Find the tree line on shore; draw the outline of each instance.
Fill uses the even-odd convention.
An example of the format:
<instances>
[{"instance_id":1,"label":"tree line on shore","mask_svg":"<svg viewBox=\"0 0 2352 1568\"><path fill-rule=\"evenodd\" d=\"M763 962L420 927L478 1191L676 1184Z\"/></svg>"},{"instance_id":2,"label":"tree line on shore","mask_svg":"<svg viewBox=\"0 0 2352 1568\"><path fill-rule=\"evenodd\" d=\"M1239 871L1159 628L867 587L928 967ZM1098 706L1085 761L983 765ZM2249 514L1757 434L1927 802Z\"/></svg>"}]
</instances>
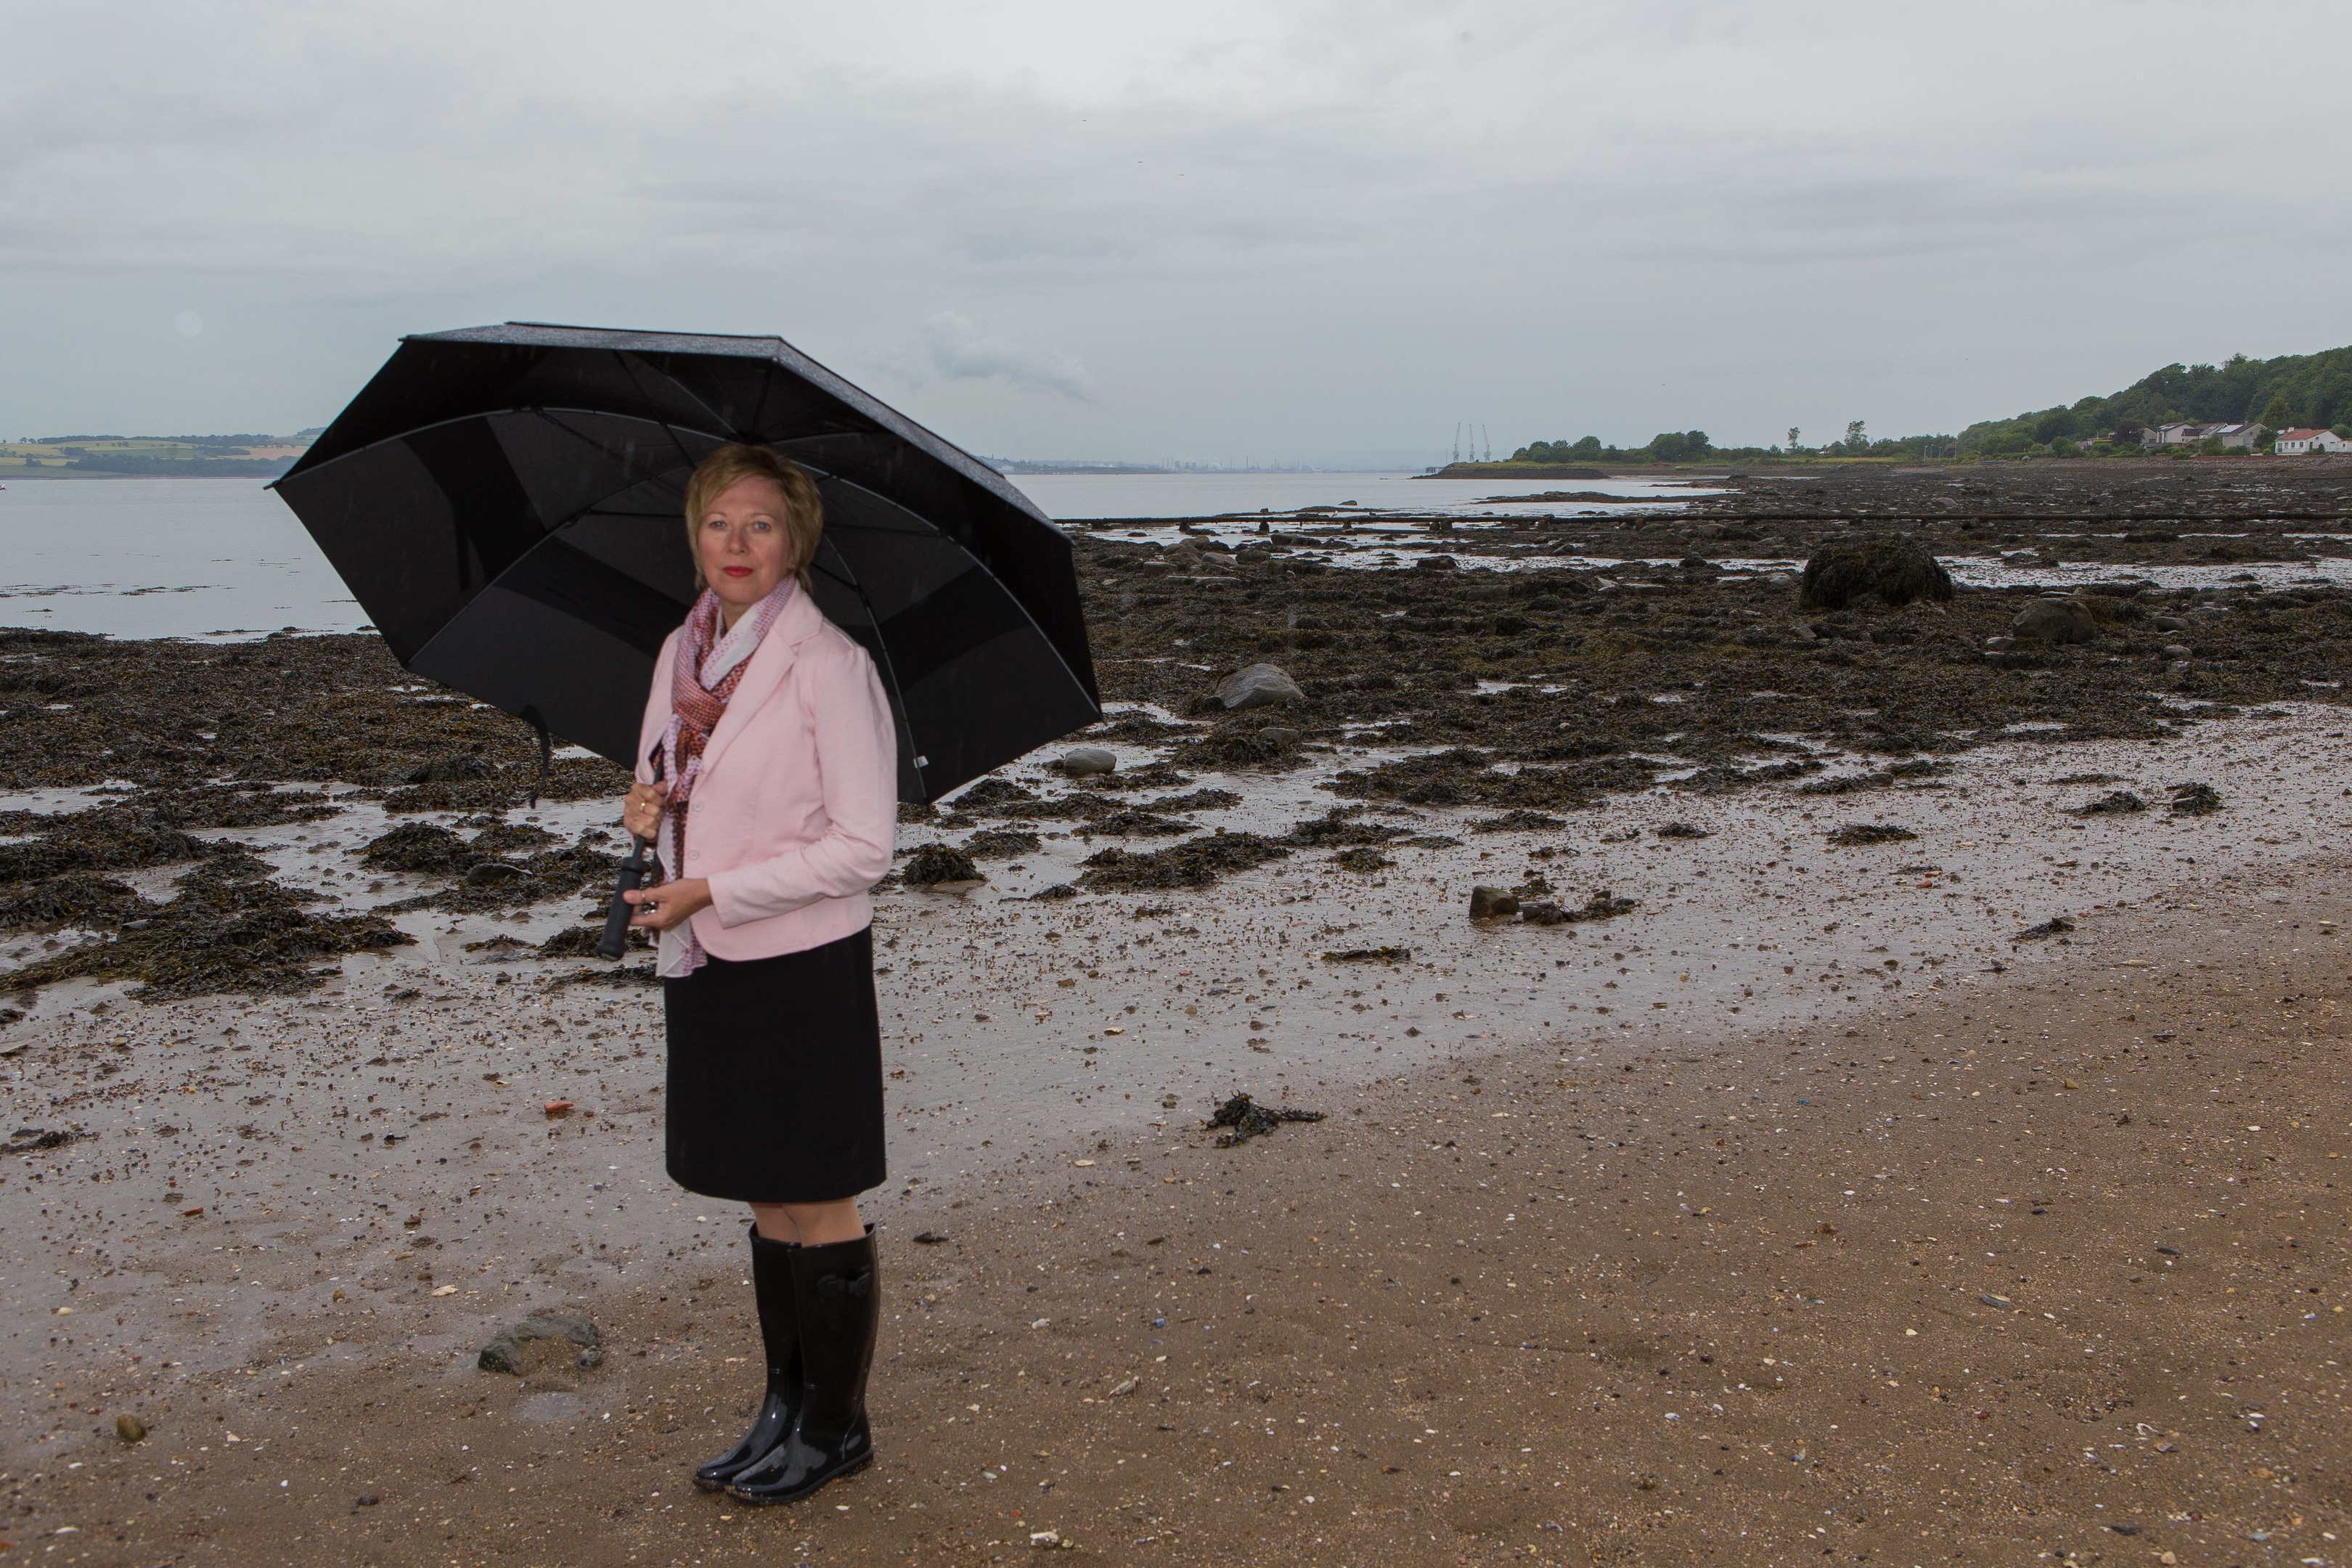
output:
<instances>
[{"instance_id":1,"label":"tree line on shore","mask_svg":"<svg viewBox=\"0 0 2352 1568\"><path fill-rule=\"evenodd\" d=\"M2272 433L2294 426L2328 427L2352 438L2352 347L2259 361L2239 353L2221 364L2168 365L2115 394L1970 425L1958 435L1869 437L1864 420L1849 423L1842 438L1807 447L1798 427L1789 429L1784 445L1717 447L1703 430L1660 433L1641 447L1622 448L1594 437L1529 443L1511 454L1511 462L1558 464L1759 461L1801 458L1911 459L2137 456L2145 450L2141 433L2168 423L2260 422ZM2221 448L2210 444L2173 449L2186 457Z\"/></svg>"}]
</instances>

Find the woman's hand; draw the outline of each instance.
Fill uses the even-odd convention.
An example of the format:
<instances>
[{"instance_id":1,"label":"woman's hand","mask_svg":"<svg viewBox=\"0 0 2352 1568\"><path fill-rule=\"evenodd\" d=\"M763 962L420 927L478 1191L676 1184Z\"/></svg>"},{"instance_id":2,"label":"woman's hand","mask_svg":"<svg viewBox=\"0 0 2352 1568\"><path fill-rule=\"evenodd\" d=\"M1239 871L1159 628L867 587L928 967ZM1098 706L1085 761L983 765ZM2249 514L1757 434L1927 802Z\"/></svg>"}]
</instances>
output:
<instances>
[{"instance_id":1,"label":"woman's hand","mask_svg":"<svg viewBox=\"0 0 2352 1568\"><path fill-rule=\"evenodd\" d=\"M690 879L665 883L650 889L629 889L621 896L637 910L629 923L633 926L663 932L675 928L713 902L708 881L703 879Z\"/></svg>"},{"instance_id":2,"label":"woman's hand","mask_svg":"<svg viewBox=\"0 0 2352 1568\"><path fill-rule=\"evenodd\" d=\"M623 820L625 829L639 839L653 842L657 835L661 812L668 789L667 782L633 784L625 797Z\"/></svg>"}]
</instances>

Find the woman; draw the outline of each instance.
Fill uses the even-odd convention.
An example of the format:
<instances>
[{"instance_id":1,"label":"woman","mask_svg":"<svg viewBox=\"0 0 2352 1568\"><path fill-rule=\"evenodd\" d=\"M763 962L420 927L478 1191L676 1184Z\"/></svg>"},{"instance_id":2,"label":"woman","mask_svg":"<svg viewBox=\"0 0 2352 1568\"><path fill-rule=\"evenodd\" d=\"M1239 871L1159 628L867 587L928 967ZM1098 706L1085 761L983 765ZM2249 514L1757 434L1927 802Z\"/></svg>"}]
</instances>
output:
<instances>
[{"instance_id":1,"label":"woman","mask_svg":"<svg viewBox=\"0 0 2352 1568\"><path fill-rule=\"evenodd\" d=\"M663 881L626 896L639 907L631 922L657 933L667 1032L667 1170L688 1191L750 1205L753 1285L767 1363L766 1398L741 1442L696 1472L696 1484L755 1503L789 1502L871 1461L864 1398L879 1316L875 1244L855 1196L885 1182L882 1068L872 971L870 889L892 864L896 816L897 742L891 711L869 656L815 608L806 575L823 528L820 497L805 471L764 447L730 444L703 461L687 486L686 520L701 593L682 627L669 637L656 665L624 824L656 847Z\"/></svg>"}]
</instances>

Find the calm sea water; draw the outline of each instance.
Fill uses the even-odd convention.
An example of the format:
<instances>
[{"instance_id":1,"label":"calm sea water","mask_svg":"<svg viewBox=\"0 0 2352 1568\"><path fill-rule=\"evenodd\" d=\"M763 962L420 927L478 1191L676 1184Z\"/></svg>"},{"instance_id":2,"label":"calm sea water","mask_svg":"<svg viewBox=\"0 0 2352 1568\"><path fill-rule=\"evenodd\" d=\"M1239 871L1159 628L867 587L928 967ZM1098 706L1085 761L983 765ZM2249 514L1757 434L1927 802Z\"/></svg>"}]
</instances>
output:
<instances>
[{"instance_id":1,"label":"calm sea water","mask_svg":"<svg viewBox=\"0 0 2352 1568\"><path fill-rule=\"evenodd\" d=\"M368 619L289 509L255 479L17 480L0 491L0 624L141 637L250 637L281 629L342 631L360 629Z\"/></svg>"},{"instance_id":2,"label":"calm sea water","mask_svg":"<svg viewBox=\"0 0 2352 1568\"><path fill-rule=\"evenodd\" d=\"M1437 480L1403 473L1189 473L1170 475L1017 475L1011 479L1055 520L1189 518L1350 505L1379 510L1470 515L1507 513L1514 510L1556 510L1551 505L1514 503L1511 498L1559 492L1592 493L1628 498L1696 493L1683 481L1619 480Z\"/></svg>"},{"instance_id":3,"label":"calm sea water","mask_svg":"<svg viewBox=\"0 0 2352 1568\"><path fill-rule=\"evenodd\" d=\"M364 628L368 619L285 504L254 479L19 480L0 489L0 623L134 637L240 637L282 630L348 631ZM1499 515L1552 508L1507 499L1564 489L1629 497L1690 494L1686 488L1643 481L1553 481L1511 485L1371 474L1022 475L1013 481L1056 520L1186 518L1351 504L1370 510Z\"/></svg>"}]
</instances>

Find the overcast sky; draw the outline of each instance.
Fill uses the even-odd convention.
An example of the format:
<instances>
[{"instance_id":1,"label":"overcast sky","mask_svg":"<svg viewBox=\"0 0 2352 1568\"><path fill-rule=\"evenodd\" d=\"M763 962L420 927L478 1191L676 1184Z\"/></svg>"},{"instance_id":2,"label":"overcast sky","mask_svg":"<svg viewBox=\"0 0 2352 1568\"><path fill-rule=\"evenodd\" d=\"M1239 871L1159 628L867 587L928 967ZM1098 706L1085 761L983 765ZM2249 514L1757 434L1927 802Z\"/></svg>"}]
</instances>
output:
<instances>
[{"instance_id":1,"label":"overcast sky","mask_svg":"<svg viewBox=\"0 0 2352 1568\"><path fill-rule=\"evenodd\" d=\"M0 434L290 430L330 418L405 333L511 318L781 335L970 448L992 455L1385 464L1444 460L1457 422L1484 423L1495 449L1589 432L1625 445L1694 426L1727 443L1830 438L1855 417L1881 435L1937 430L2115 388L2167 362L2308 351L2352 342L2352 192L2340 153L2341 4L2067 0L2063 4L1656 0L1187 0L1183 5L755 0L122 4L0 0Z\"/></svg>"}]
</instances>

